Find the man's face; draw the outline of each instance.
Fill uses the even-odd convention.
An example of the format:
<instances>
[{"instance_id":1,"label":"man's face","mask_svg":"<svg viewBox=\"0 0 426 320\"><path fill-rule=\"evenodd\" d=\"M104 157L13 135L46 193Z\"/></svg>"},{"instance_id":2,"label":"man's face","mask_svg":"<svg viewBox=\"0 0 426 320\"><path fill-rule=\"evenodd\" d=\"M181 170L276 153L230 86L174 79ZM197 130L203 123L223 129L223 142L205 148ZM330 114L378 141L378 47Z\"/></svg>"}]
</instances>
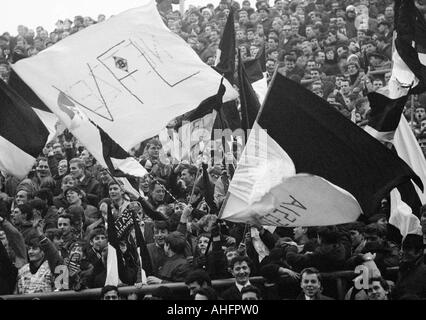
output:
<instances>
[{"instance_id":1,"label":"man's face","mask_svg":"<svg viewBox=\"0 0 426 320\"><path fill-rule=\"evenodd\" d=\"M372 282L367 290L368 299L371 300L387 300L387 297L388 291L385 290L382 286L380 282L381 281L372 281Z\"/></svg>"},{"instance_id":2,"label":"man's face","mask_svg":"<svg viewBox=\"0 0 426 320\"><path fill-rule=\"evenodd\" d=\"M344 27L346 23L342 17L338 17L336 21L336 25L340 28Z\"/></svg>"},{"instance_id":3,"label":"man's face","mask_svg":"<svg viewBox=\"0 0 426 320\"><path fill-rule=\"evenodd\" d=\"M259 50L259 48L255 46L251 46L250 49L250 53L251 57L256 57L257 53Z\"/></svg>"},{"instance_id":4,"label":"man's face","mask_svg":"<svg viewBox=\"0 0 426 320\"><path fill-rule=\"evenodd\" d=\"M301 287L305 295L311 298L315 296L319 293L321 288L321 284L318 278L318 274L308 274L304 273L301 280Z\"/></svg>"},{"instance_id":5,"label":"man's face","mask_svg":"<svg viewBox=\"0 0 426 320\"><path fill-rule=\"evenodd\" d=\"M239 14L239 22L242 24L246 23L247 21L248 23L248 15L246 11L241 11Z\"/></svg>"},{"instance_id":6,"label":"man's face","mask_svg":"<svg viewBox=\"0 0 426 320\"><path fill-rule=\"evenodd\" d=\"M349 83L349 82L345 80L346 81L341 81L340 86L342 95L348 95L350 90Z\"/></svg>"},{"instance_id":7,"label":"man's face","mask_svg":"<svg viewBox=\"0 0 426 320\"><path fill-rule=\"evenodd\" d=\"M318 53L315 59L316 62L322 65L323 63L324 65L325 59L325 53L323 52L318 52Z\"/></svg>"},{"instance_id":8,"label":"man's face","mask_svg":"<svg viewBox=\"0 0 426 320\"><path fill-rule=\"evenodd\" d=\"M243 30L238 30L236 33L236 39L239 40L244 40L245 38L245 34Z\"/></svg>"},{"instance_id":9,"label":"man's face","mask_svg":"<svg viewBox=\"0 0 426 320\"><path fill-rule=\"evenodd\" d=\"M164 199L165 195L165 191L164 191L163 187L157 184L152 192L152 198L157 202L162 202Z\"/></svg>"},{"instance_id":10,"label":"man's face","mask_svg":"<svg viewBox=\"0 0 426 320\"><path fill-rule=\"evenodd\" d=\"M90 242L91 245L95 250L100 251L107 246L107 239L105 235L99 234L101 235L96 235L95 238L94 236Z\"/></svg>"},{"instance_id":11,"label":"man's face","mask_svg":"<svg viewBox=\"0 0 426 320\"><path fill-rule=\"evenodd\" d=\"M306 65L306 70L310 71L311 70L316 67L316 65L314 61L308 61Z\"/></svg>"},{"instance_id":12,"label":"man's face","mask_svg":"<svg viewBox=\"0 0 426 320\"><path fill-rule=\"evenodd\" d=\"M414 249L410 249L404 248L400 250L400 255L399 257L400 263L408 264L412 264L422 255L422 251L421 250L417 251Z\"/></svg>"},{"instance_id":13,"label":"man's face","mask_svg":"<svg viewBox=\"0 0 426 320\"><path fill-rule=\"evenodd\" d=\"M39 246L29 246L27 249L29 260L31 262L37 262L43 259L44 257L44 253Z\"/></svg>"},{"instance_id":14,"label":"man's face","mask_svg":"<svg viewBox=\"0 0 426 320\"><path fill-rule=\"evenodd\" d=\"M383 82L380 80L374 80L373 83L373 90L376 91L381 88L383 87Z\"/></svg>"},{"instance_id":15,"label":"man's face","mask_svg":"<svg viewBox=\"0 0 426 320\"><path fill-rule=\"evenodd\" d=\"M161 247L165 246L164 245L164 241L166 237L169 233L167 229L154 229L154 240L157 245Z\"/></svg>"},{"instance_id":16,"label":"man's face","mask_svg":"<svg viewBox=\"0 0 426 320\"><path fill-rule=\"evenodd\" d=\"M197 281L193 281L195 282L192 282L188 284L187 283L187 288L188 288L190 292L190 296L194 296L195 295L195 291L201 288L201 286Z\"/></svg>"},{"instance_id":17,"label":"man's face","mask_svg":"<svg viewBox=\"0 0 426 320\"><path fill-rule=\"evenodd\" d=\"M422 150L423 154L425 157L426 159L426 139L419 139L419 144Z\"/></svg>"},{"instance_id":18,"label":"man's face","mask_svg":"<svg viewBox=\"0 0 426 320\"><path fill-rule=\"evenodd\" d=\"M311 55L312 53L312 48L310 42L306 42L308 41L302 43L302 50L304 55Z\"/></svg>"},{"instance_id":19,"label":"man's face","mask_svg":"<svg viewBox=\"0 0 426 320\"><path fill-rule=\"evenodd\" d=\"M283 33L285 38L289 38L290 37L292 33L292 29L290 25L285 25L282 30L283 30Z\"/></svg>"},{"instance_id":20,"label":"man's face","mask_svg":"<svg viewBox=\"0 0 426 320\"><path fill-rule=\"evenodd\" d=\"M230 251L226 253L226 257L228 264L232 261L232 259L236 257L238 254L238 253L235 249L234 251Z\"/></svg>"},{"instance_id":21,"label":"man's face","mask_svg":"<svg viewBox=\"0 0 426 320\"><path fill-rule=\"evenodd\" d=\"M288 71L292 71L295 67L295 62L293 61L285 61L285 66Z\"/></svg>"},{"instance_id":22,"label":"man's face","mask_svg":"<svg viewBox=\"0 0 426 320\"><path fill-rule=\"evenodd\" d=\"M351 241L353 246L357 246L358 245L363 241L363 237L362 233L361 233L357 230L350 230Z\"/></svg>"},{"instance_id":23,"label":"man's face","mask_svg":"<svg viewBox=\"0 0 426 320\"><path fill-rule=\"evenodd\" d=\"M269 61L266 62L266 69L269 74L272 74L273 73L275 68L275 64L274 62L269 60Z\"/></svg>"},{"instance_id":24,"label":"man's face","mask_svg":"<svg viewBox=\"0 0 426 320\"><path fill-rule=\"evenodd\" d=\"M241 261L243 262L239 262L235 263L231 271L231 272L235 279L238 284L244 285L248 282L250 275L251 270L246 261Z\"/></svg>"},{"instance_id":25,"label":"man's face","mask_svg":"<svg viewBox=\"0 0 426 320\"><path fill-rule=\"evenodd\" d=\"M426 112L425 113L425 108L417 108L415 111L415 117L417 121L419 121L425 116Z\"/></svg>"},{"instance_id":26,"label":"man's face","mask_svg":"<svg viewBox=\"0 0 426 320\"><path fill-rule=\"evenodd\" d=\"M387 8L386 6L385 12L385 16L388 18L393 18L394 16L394 11L392 6L388 6Z\"/></svg>"},{"instance_id":27,"label":"man's face","mask_svg":"<svg viewBox=\"0 0 426 320\"><path fill-rule=\"evenodd\" d=\"M420 129L421 131L425 131L426 129L426 119L425 119L421 121L420 124Z\"/></svg>"},{"instance_id":28,"label":"man's face","mask_svg":"<svg viewBox=\"0 0 426 320\"><path fill-rule=\"evenodd\" d=\"M67 179L63 181L61 187L62 191L65 192L68 188L76 186L75 185L75 181L72 179Z\"/></svg>"},{"instance_id":29,"label":"man's face","mask_svg":"<svg viewBox=\"0 0 426 320\"><path fill-rule=\"evenodd\" d=\"M371 43L367 43L369 44L366 44L365 49L365 51L367 54L372 53L376 51L376 47Z\"/></svg>"},{"instance_id":30,"label":"man's face","mask_svg":"<svg viewBox=\"0 0 426 320\"><path fill-rule=\"evenodd\" d=\"M66 235L70 233L71 231L71 224L70 219L66 218L59 218L58 221L58 229L60 229L62 231L63 235Z\"/></svg>"},{"instance_id":31,"label":"man's face","mask_svg":"<svg viewBox=\"0 0 426 320\"><path fill-rule=\"evenodd\" d=\"M216 30L212 30L211 34L210 35L210 40L213 42L218 40L219 39L219 35L217 31Z\"/></svg>"},{"instance_id":32,"label":"man's face","mask_svg":"<svg viewBox=\"0 0 426 320\"><path fill-rule=\"evenodd\" d=\"M28 202L28 193L26 191L22 190L18 191L15 197L15 201L17 205L20 205Z\"/></svg>"},{"instance_id":33,"label":"man's face","mask_svg":"<svg viewBox=\"0 0 426 320\"><path fill-rule=\"evenodd\" d=\"M358 40L364 40L365 36L365 32L362 30L358 30L357 32L357 36Z\"/></svg>"},{"instance_id":34,"label":"man's face","mask_svg":"<svg viewBox=\"0 0 426 320\"><path fill-rule=\"evenodd\" d=\"M295 227L293 230L294 235L294 239L295 241L299 241L304 236L306 232L306 229L302 227Z\"/></svg>"},{"instance_id":35,"label":"man's face","mask_svg":"<svg viewBox=\"0 0 426 320\"><path fill-rule=\"evenodd\" d=\"M350 65L348 65L348 72L350 75L354 75L356 74L358 70L356 66L352 64Z\"/></svg>"},{"instance_id":36,"label":"man's face","mask_svg":"<svg viewBox=\"0 0 426 320\"><path fill-rule=\"evenodd\" d=\"M252 40L254 39L254 32L251 30L247 32L247 40L251 41Z\"/></svg>"},{"instance_id":37,"label":"man's face","mask_svg":"<svg viewBox=\"0 0 426 320\"><path fill-rule=\"evenodd\" d=\"M189 173L188 169L183 169L185 170L182 170L181 174L181 178L185 183L187 186L191 184L193 182L194 178L194 176L193 176Z\"/></svg>"},{"instance_id":38,"label":"man's face","mask_svg":"<svg viewBox=\"0 0 426 320\"><path fill-rule=\"evenodd\" d=\"M203 236L201 237L200 237L198 241L197 246L201 254L204 255L206 253L209 241L209 238Z\"/></svg>"},{"instance_id":39,"label":"man's face","mask_svg":"<svg viewBox=\"0 0 426 320\"><path fill-rule=\"evenodd\" d=\"M310 38L315 36L315 32L313 31L312 27L307 27L306 30L306 34L307 38Z\"/></svg>"},{"instance_id":40,"label":"man's face","mask_svg":"<svg viewBox=\"0 0 426 320\"><path fill-rule=\"evenodd\" d=\"M72 163L70 166L70 172L74 179L80 179L84 174L84 168L80 168L77 163Z\"/></svg>"},{"instance_id":41,"label":"man's face","mask_svg":"<svg viewBox=\"0 0 426 320\"><path fill-rule=\"evenodd\" d=\"M66 192L66 199L67 201L70 205L77 204L81 198L81 195L77 192L73 190L69 190L71 191Z\"/></svg>"},{"instance_id":42,"label":"man's face","mask_svg":"<svg viewBox=\"0 0 426 320\"><path fill-rule=\"evenodd\" d=\"M61 160L58 165L58 172L60 176L65 175L67 173L68 167L68 161L64 159L65 160Z\"/></svg>"},{"instance_id":43,"label":"man's face","mask_svg":"<svg viewBox=\"0 0 426 320\"><path fill-rule=\"evenodd\" d=\"M119 300L119 296L117 291L113 290L106 292L103 297L103 300Z\"/></svg>"},{"instance_id":44,"label":"man's face","mask_svg":"<svg viewBox=\"0 0 426 320\"><path fill-rule=\"evenodd\" d=\"M12 210L11 214L12 222L15 226L19 226L23 224L24 223L26 219L25 215L23 215L20 209L16 207Z\"/></svg>"},{"instance_id":45,"label":"man's face","mask_svg":"<svg viewBox=\"0 0 426 320\"><path fill-rule=\"evenodd\" d=\"M117 201L121 199L122 197L122 190L120 186L116 184L113 184L109 186L109 196L113 201Z\"/></svg>"},{"instance_id":46,"label":"man's face","mask_svg":"<svg viewBox=\"0 0 426 320\"><path fill-rule=\"evenodd\" d=\"M388 73L385 73L384 78L386 85L388 83L391 77L391 73L390 72L386 72Z\"/></svg>"},{"instance_id":47,"label":"man's face","mask_svg":"<svg viewBox=\"0 0 426 320\"><path fill-rule=\"evenodd\" d=\"M103 184L108 184L112 179L110 175L108 174L107 170L101 170L99 176L100 182Z\"/></svg>"},{"instance_id":48,"label":"man's face","mask_svg":"<svg viewBox=\"0 0 426 320\"><path fill-rule=\"evenodd\" d=\"M259 15L261 19L263 19L267 18L268 14L266 10L262 9L260 10L259 11Z\"/></svg>"},{"instance_id":49,"label":"man's face","mask_svg":"<svg viewBox=\"0 0 426 320\"><path fill-rule=\"evenodd\" d=\"M277 42L273 39L269 39L268 41L268 45L269 49L273 49L273 50L277 49Z\"/></svg>"},{"instance_id":50,"label":"man's face","mask_svg":"<svg viewBox=\"0 0 426 320\"><path fill-rule=\"evenodd\" d=\"M50 176L50 169L48 165L47 161L41 160L38 165L36 169L38 174L39 178L44 178Z\"/></svg>"}]
</instances>

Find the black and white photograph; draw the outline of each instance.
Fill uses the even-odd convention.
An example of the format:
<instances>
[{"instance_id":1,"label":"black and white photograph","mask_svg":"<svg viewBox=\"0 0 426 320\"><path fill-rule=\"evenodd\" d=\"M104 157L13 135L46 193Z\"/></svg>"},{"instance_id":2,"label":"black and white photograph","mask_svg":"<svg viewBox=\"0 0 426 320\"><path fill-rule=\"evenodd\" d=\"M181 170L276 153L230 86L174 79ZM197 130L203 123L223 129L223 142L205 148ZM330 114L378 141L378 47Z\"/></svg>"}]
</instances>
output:
<instances>
[{"instance_id":1,"label":"black and white photograph","mask_svg":"<svg viewBox=\"0 0 426 320\"><path fill-rule=\"evenodd\" d=\"M426 0L39 0L27 0L2 3L0 28L0 301L47 300L51 301L140 300L134 304L158 319L266 318L269 311L276 318L285 307L296 303L299 311L307 309L301 300L321 300L330 314L339 300L426 300Z\"/></svg>"}]
</instances>

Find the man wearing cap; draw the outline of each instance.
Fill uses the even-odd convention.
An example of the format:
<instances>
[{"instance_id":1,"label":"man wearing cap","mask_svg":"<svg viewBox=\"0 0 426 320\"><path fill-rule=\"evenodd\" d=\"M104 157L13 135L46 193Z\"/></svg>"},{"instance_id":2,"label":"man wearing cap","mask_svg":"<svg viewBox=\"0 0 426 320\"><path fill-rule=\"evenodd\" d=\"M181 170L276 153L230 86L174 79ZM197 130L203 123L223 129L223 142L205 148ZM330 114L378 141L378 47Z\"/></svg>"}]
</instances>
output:
<instances>
[{"instance_id":1,"label":"man wearing cap","mask_svg":"<svg viewBox=\"0 0 426 320\"><path fill-rule=\"evenodd\" d=\"M424 263L423 250L424 246L422 236L414 234L408 234L402 244L402 251L401 249L398 279L392 292L393 299L399 299L406 295L415 295L421 299L426 299L426 267Z\"/></svg>"}]
</instances>

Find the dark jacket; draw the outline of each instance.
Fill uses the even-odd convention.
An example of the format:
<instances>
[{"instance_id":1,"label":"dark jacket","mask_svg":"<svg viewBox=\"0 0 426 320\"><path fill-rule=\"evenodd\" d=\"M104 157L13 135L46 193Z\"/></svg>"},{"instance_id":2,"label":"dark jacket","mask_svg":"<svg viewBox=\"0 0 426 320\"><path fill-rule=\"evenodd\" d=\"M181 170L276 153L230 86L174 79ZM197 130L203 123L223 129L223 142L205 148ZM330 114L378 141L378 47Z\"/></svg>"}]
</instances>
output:
<instances>
[{"instance_id":1,"label":"dark jacket","mask_svg":"<svg viewBox=\"0 0 426 320\"><path fill-rule=\"evenodd\" d=\"M165 254L164 250L162 247L158 247L155 243L151 243L147 244L147 250L148 250L151 261L152 268L153 274L154 276L159 277L159 271L165 262L166 258L167 258Z\"/></svg>"},{"instance_id":2,"label":"dark jacket","mask_svg":"<svg viewBox=\"0 0 426 320\"><path fill-rule=\"evenodd\" d=\"M423 261L423 255L414 264L409 266L405 266L401 265L399 270L398 279L392 292L392 297L396 300L400 299L403 295L416 295L422 299L426 299L426 266Z\"/></svg>"},{"instance_id":3,"label":"dark jacket","mask_svg":"<svg viewBox=\"0 0 426 320\"><path fill-rule=\"evenodd\" d=\"M98 199L98 194L99 182L93 177L94 176L86 175L82 181L78 181L78 185L86 194L87 202L92 205L96 207L97 206L100 199Z\"/></svg>"},{"instance_id":4,"label":"dark jacket","mask_svg":"<svg viewBox=\"0 0 426 320\"><path fill-rule=\"evenodd\" d=\"M224 291L221 295L221 297L225 300L242 300L242 297L240 292L235 284L233 284L233 285Z\"/></svg>"},{"instance_id":5,"label":"dark jacket","mask_svg":"<svg viewBox=\"0 0 426 320\"><path fill-rule=\"evenodd\" d=\"M177 254L172 257L168 257L163 265L159 271L159 278L168 282L183 282L188 272L192 270L191 266L188 263L186 258L182 255Z\"/></svg>"},{"instance_id":6,"label":"dark jacket","mask_svg":"<svg viewBox=\"0 0 426 320\"><path fill-rule=\"evenodd\" d=\"M340 270L342 270L345 262L345 258L346 254L344 246L341 244L335 244L331 245L322 245L315 250L312 254L297 254L297 248L293 246L287 249L286 258L288 264L293 267L294 270L300 271L305 268L309 267L313 267L317 268L320 272L330 272Z\"/></svg>"},{"instance_id":7,"label":"dark jacket","mask_svg":"<svg viewBox=\"0 0 426 320\"><path fill-rule=\"evenodd\" d=\"M13 294L14 289L16 285L17 279L18 270L17 269L10 260L7 251L0 240L0 295Z\"/></svg>"}]
</instances>

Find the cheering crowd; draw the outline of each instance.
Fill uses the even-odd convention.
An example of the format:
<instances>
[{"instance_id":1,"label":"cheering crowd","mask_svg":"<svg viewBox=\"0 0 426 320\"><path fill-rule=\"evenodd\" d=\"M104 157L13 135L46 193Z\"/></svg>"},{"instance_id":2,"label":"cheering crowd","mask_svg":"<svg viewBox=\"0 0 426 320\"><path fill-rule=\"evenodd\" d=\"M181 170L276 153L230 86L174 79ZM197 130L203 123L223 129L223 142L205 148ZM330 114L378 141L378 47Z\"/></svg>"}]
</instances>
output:
<instances>
[{"instance_id":1,"label":"cheering crowd","mask_svg":"<svg viewBox=\"0 0 426 320\"><path fill-rule=\"evenodd\" d=\"M102 288L102 299L168 299L177 298L166 284L172 282L184 282L188 288L187 294L178 298L240 300L316 299L325 300L338 297L334 280L322 278L321 273L351 270L362 264L368 271L366 283L359 285L361 275L348 283L347 300L426 299L426 268L424 264L424 244L426 240L426 205L421 208L423 235L409 235L402 241L400 236L388 222L390 211L389 198L385 198L377 212L368 213L369 219L344 225L321 227L273 228L231 223L217 218L235 169L232 165L215 165L165 161L161 142L156 137L144 142L134 154L150 174L132 182L142 196L137 196L130 186L111 176L69 132L65 131L46 146L27 178L22 181L6 174L0 175L0 294L5 295ZM183 14L173 9L174 0L157 0L157 6L166 25L188 43L206 64L213 66L223 29L230 11L234 13L237 46L244 60L256 59L264 49L266 77L269 83L275 70L306 87L326 100L344 115L362 127L368 123L369 104L366 94L384 87L390 79L394 9L391 0L313 0L297 1L277 0L272 3L260 0L253 8L248 0L240 1L221 0L218 6L191 7ZM51 33L40 26L34 31L20 24L16 37L5 31L0 37L0 78L7 82L10 71L9 64L34 55L61 40L93 24L102 22L107 17L99 15L97 21L89 17L76 16L73 20L59 20ZM108 243L116 243L118 274L122 286L157 284L157 289L146 295L120 296L120 288L105 285L108 274ZM406 106L404 113L425 155L426 151L426 96L416 95ZM211 280L234 278L235 283L221 292L212 288ZM263 276L263 284L252 284L249 279L254 276ZM397 274L389 271L391 267L399 267Z\"/></svg>"}]
</instances>

